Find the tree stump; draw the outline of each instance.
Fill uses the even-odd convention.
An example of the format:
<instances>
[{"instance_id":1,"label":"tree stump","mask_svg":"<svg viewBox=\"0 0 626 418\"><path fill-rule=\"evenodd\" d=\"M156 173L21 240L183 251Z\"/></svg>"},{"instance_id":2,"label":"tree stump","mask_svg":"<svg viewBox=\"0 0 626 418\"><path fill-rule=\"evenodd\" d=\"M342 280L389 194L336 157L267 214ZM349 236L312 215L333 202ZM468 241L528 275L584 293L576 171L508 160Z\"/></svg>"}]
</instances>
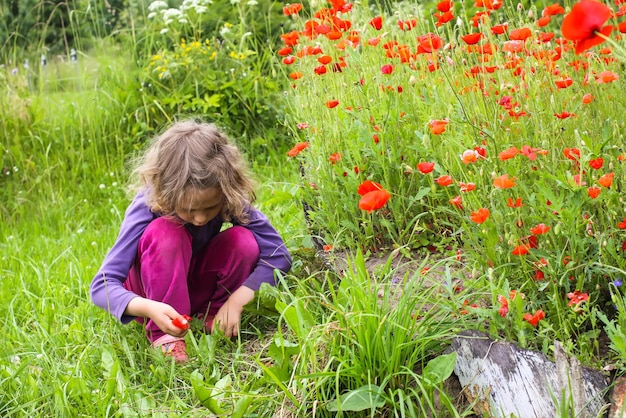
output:
<instances>
[{"instance_id":1,"label":"tree stump","mask_svg":"<svg viewBox=\"0 0 626 418\"><path fill-rule=\"evenodd\" d=\"M511 343L492 340L486 334L476 331L464 331L454 338L450 350L457 352L457 361L454 371L458 378L469 401L475 403L476 413L492 417L543 418L562 416L558 411L563 411L563 403L568 404L564 411L569 411L570 416L583 417L600 417L607 406L604 396L607 390L605 378L601 372L581 366L577 359L567 357L560 343L555 342L555 362L551 361L542 353L520 348Z\"/></svg>"}]
</instances>

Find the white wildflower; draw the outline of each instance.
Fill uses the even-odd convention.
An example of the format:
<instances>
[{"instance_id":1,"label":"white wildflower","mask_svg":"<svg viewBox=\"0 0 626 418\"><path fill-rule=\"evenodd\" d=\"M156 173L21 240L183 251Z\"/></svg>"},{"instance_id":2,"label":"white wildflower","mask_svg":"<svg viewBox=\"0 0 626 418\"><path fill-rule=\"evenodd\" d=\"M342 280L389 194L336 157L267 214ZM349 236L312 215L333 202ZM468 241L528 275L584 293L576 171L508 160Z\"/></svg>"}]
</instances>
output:
<instances>
[{"instance_id":1,"label":"white wildflower","mask_svg":"<svg viewBox=\"0 0 626 418\"><path fill-rule=\"evenodd\" d=\"M166 9L168 6L167 2L163 1L154 1L148 6L148 10L152 12L153 11L157 11L162 9Z\"/></svg>"}]
</instances>

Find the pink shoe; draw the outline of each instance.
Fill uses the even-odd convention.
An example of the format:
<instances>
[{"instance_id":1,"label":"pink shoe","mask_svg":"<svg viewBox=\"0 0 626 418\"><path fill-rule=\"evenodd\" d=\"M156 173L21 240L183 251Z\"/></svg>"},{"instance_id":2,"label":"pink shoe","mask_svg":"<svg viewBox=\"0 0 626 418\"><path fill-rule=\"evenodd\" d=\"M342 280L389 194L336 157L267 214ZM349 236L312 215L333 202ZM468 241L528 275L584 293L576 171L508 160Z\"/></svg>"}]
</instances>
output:
<instances>
[{"instance_id":1,"label":"pink shoe","mask_svg":"<svg viewBox=\"0 0 626 418\"><path fill-rule=\"evenodd\" d=\"M189 358L186 351L186 344L184 340L176 340L164 343L160 347L165 356L171 357L178 363L183 363L188 362Z\"/></svg>"}]
</instances>

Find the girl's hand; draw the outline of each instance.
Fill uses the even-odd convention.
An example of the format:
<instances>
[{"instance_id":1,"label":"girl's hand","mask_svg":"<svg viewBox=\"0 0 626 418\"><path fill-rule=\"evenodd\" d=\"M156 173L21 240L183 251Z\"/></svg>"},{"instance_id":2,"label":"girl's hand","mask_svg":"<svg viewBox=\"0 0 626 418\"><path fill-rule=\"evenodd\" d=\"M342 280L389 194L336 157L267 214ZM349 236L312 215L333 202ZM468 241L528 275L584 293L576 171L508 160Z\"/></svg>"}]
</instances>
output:
<instances>
[{"instance_id":1,"label":"girl's hand","mask_svg":"<svg viewBox=\"0 0 626 418\"><path fill-rule=\"evenodd\" d=\"M126 309L125 313L132 316L140 316L149 318L165 333L175 337L181 338L187 333L187 329L176 326L174 320L183 316L168 304L140 297L138 297L131 300Z\"/></svg>"},{"instance_id":2,"label":"girl's hand","mask_svg":"<svg viewBox=\"0 0 626 418\"><path fill-rule=\"evenodd\" d=\"M239 332L239 325L244 305L245 305L254 299L254 291L247 287L242 286L234 292L216 314L213 321L212 330L216 327L222 331L226 337L230 337L237 336Z\"/></svg>"}]
</instances>

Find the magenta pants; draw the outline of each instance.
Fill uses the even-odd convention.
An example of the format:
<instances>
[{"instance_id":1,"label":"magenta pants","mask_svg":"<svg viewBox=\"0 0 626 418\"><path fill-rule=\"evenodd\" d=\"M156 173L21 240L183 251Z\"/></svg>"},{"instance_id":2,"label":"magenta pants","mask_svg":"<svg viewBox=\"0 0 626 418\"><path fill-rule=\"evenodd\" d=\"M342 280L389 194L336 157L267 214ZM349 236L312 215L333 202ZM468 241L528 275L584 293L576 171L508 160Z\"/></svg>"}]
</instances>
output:
<instances>
[{"instance_id":1,"label":"magenta pants","mask_svg":"<svg viewBox=\"0 0 626 418\"><path fill-rule=\"evenodd\" d=\"M252 272L257 263L259 252L258 245L252 233L244 227L236 226L226 229L215 236L197 254L192 254L192 237L188 230L181 224L165 217L159 217L150 223L140 239L137 256L124 284L125 288L145 298L169 304L181 314L196 315L203 317L214 316L233 291L239 288ZM147 336L151 343L165 335L152 321L138 318L138 322L145 323Z\"/></svg>"}]
</instances>

